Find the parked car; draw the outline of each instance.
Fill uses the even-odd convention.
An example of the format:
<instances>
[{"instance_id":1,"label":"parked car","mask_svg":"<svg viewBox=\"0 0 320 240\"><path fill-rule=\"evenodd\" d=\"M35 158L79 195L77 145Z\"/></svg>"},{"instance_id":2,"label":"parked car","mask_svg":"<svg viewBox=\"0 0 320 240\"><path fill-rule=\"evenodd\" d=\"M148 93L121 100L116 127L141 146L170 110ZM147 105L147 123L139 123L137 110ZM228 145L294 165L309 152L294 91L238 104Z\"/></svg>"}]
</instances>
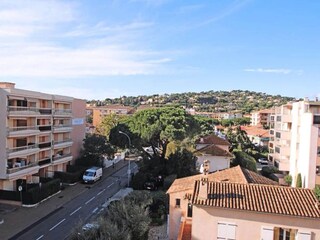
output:
<instances>
[{"instance_id":1,"label":"parked car","mask_svg":"<svg viewBox=\"0 0 320 240\"><path fill-rule=\"evenodd\" d=\"M150 181L146 182L145 181L144 188L146 190L151 190L149 191L157 190L157 186L156 182Z\"/></svg>"},{"instance_id":2,"label":"parked car","mask_svg":"<svg viewBox=\"0 0 320 240\"><path fill-rule=\"evenodd\" d=\"M87 169L84 174L83 177L83 182L86 183L91 183L95 182L100 179L101 179L102 175L103 172L101 167L92 167L88 169Z\"/></svg>"},{"instance_id":3,"label":"parked car","mask_svg":"<svg viewBox=\"0 0 320 240\"><path fill-rule=\"evenodd\" d=\"M268 165L269 163L269 161L265 158L260 158L259 157L258 162L263 165Z\"/></svg>"}]
</instances>

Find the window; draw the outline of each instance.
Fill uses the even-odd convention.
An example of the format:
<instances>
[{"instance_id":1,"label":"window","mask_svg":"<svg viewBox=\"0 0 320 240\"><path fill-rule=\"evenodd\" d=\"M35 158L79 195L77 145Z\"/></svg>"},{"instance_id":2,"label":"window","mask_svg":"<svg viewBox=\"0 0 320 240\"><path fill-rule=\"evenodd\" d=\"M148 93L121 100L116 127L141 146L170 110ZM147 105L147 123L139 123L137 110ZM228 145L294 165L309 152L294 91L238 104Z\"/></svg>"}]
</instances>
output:
<instances>
[{"instance_id":1,"label":"window","mask_svg":"<svg viewBox=\"0 0 320 240\"><path fill-rule=\"evenodd\" d=\"M276 132L276 138L281 138L281 133L280 132Z\"/></svg>"},{"instance_id":2,"label":"window","mask_svg":"<svg viewBox=\"0 0 320 240\"><path fill-rule=\"evenodd\" d=\"M296 238L297 230L293 229L280 228L276 227L274 229L274 240L295 240Z\"/></svg>"},{"instance_id":3,"label":"window","mask_svg":"<svg viewBox=\"0 0 320 240\"><path fill-rule=\"evenodd\" d=\"M279 147L275 147L275 151L276 153L280 153L280 148Z\"/></svg>"},{"instance_id":4,"label":"window","mask_svg":"<svg viewBox=\"0 0 320 240\"><path fill-rule=\"evenodd\" d=\"M232 223L225 223L219 222L218 225L217 239L222 240L235 240L236 238L236 224Z\"/></svg>"},{"instance_id":5,"label":"window","mask_svg":"<svg viewBox=\"0 0 320 240\"><path fill-rule=\"evenodd\" d=\"M320 115L314 115L313 120L313 124L320 124Z\"/></svg>"},{"instance_id":6,"label":"window","mask_svg":"<svg viewBox=\"0 0 320 240\"><path fill-rule=\"evenodd\" d=\"M181 200L177 198L176 201L175 207L180 208L180 204Z\"/></svg>"},{"instance_id":7,"label":"window","mask_svg":"<svg viewBox=\"0 0 320 240\"><path fill-rule=\"evenodd\" d=\"M187 217L192 217L192 204L190 203L188 203L187 213Z\"/></svg>"},{"instance_id":8,"label":"window","mask_svg":"<svg viewBox=\"0 0 320 240\"><path fill-rule=\"evenodd\" d=\"M281 116L277 116L276 119L277 122L281 122Z\"/></svg>"},{"instance_id":9,"label":"window","mask_svg":"<svg viewBox=\"0 0 320 240\"><path fill-rule=\"evenodd\" d=\"M273 240L274 232L272 226L271 228L267 227L263 227L261 233L261 240Z\"/></svg>"}]
</instances>

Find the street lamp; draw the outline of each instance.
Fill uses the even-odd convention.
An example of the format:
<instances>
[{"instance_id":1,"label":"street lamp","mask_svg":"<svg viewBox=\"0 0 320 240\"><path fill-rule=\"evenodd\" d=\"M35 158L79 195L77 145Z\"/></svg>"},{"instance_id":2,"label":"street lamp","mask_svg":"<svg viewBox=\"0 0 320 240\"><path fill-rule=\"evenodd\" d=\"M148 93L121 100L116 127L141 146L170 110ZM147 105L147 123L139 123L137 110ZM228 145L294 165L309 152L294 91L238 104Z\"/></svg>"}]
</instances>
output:
<instances>
[{"instance_id":1,"label":"street lamp","mask_svg":"<svg viewBox=\"0 0 320 240\"><path fill-rule=\"evenodd\" d=\"M130 180L131 171L130 164L130 160L128 160L128 168L127 172L128 176L128 186L129 188ZM119 134L123 134L124 135L128 138L129 144L128 148L129 148L130 151L131 141L131 140L129 136L125 133L121 131L119 131Z\"/></svg>"}]
</instances>

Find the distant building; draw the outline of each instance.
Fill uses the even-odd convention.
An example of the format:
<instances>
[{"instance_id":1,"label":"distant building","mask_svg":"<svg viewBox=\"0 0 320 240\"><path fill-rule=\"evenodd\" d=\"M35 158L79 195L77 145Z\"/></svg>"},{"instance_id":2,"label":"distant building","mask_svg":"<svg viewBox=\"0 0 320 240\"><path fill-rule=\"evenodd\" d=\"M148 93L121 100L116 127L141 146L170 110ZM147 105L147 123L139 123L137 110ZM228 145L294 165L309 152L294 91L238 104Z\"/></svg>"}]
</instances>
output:
<instances>
[{"instance_id":1,"label":"distant building","mask_svg":"<svg viewBox=\"0 0 320 240\"><path fill-rule=\"evenodd\" d=\"M300 173L302 181L302 186L308 188L314 188L315 186L320 184L320 107L320 101L301 101L299 102L294 102L283 105L275 109L275 114L271 116L271 120L270 129L271 139L269 143L269 158L280 171L285 174L290 174L292 177L292 186L296 186L297 178Z\"/></svg>"},{"instance_id":2,"label":"distant building","mask_svg":"<svg viewBox=\"0 0 320 240\"><path fill-rule=\"evenodd\" d=\"M197 158L197 167L202 174L205 163L208 165L208 172L213 172L225 169L230 167L230 162L233 155L229 151L230 143L224 139L219 137L214 134L199 138L196 142L196 150L194 154Z\"/></svg>"},{"instance_id":3,"label":"distant building","mask_svg":"<svg viewBox=\"0 0 320 240\"><path fill-rule=\"evenodd\" d=\"M268 147L269 142L270 138L270 134L268 129L264 129L264 128L256 126L241 126L241 130L242 130L246 132L248 137L254 145L258 146L267 147Z\"/></svg>"},{"instance_id":4,"label":"distant building","mask_svg":"<svg viewBox=\"0 0 320 240\"><path fill-rule=\"evenodd\" d=\"M79 154L85 134L85 101L66 96L54 95L15 88L15 83L0 82L0 189L4 190L17 191L18 186L23 183L39 183L41 177L52 177L55 171L66 171L66 167L79 156Z\"/></svg>"},{"instance_id":5,"label":"distant building","mask_svg":"<svg viewBox=\"0 0 320 240\"><path fill-rule=\"evenodd\" d=\"M263 109L265 110L256 111L251 113L251 125L254 126L269 126L270 124L270 119L271 115L273 115L275 111L274 109Z\"/></svg>"},{"instance_id":6,"label":"distant building","mask_svg":"<svg viewBox=\"0 0 320 240\"><path fill-rule=\"evenodd\" d=\"M93 108L93 126L96 127L100 124L102 120L105 116L113 114L120 115L124 115L133 114L134 110L135 110L133 107L121 105L113 104L115 105L108 105L100 107L97 107Z\"/></svg>"}]
</instances>

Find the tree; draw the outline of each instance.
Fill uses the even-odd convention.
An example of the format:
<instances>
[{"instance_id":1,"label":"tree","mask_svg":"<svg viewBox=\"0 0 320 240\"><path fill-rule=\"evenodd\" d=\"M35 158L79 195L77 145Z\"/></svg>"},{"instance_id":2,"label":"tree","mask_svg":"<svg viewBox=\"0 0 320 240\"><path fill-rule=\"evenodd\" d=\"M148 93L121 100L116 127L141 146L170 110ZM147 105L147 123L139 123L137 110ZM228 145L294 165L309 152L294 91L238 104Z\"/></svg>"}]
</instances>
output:
<instances>
[{"instance_id":1,"label":"tree","mask_svg":"<svg viewBox=\"0 0 320 240\"><path fill-rule=\"evenodd\" d=\"M166 153L167 144L171 141L180 141L189 136L192 136L199 132L199 126L192 116L186 113L184 109L181 108L167 107L164 108L150 109L141 111L136 113L133 117L128 120L128 125L132 133L137 134L141 139L144 144L152 147L154 151L154 155L158 155L160 154L163 159ZM156 147L160 147L161 151L160 152L156 151Z\"/></svg>"},{"instance_id":2,"label":"tree","mask_svg":"<svg viewBox=\"0 0 320 240\"><path fill-rule=\"evenodd\" d=\"M104 136L109 140L109 136L112 128L113 129L116 126L123 120L125 119L125 116L123 116L115 114L109 114L111 115L106 115L102 120L100 124L98 125L97 130L98 133Z\"/></svg>"},{"instance_id":3,"label":"tree","mask_svg":"<svg viewBox=\"0 0 320 240\"><path fill-rule=\"evenodd\" d=\"M235 166L239 165L242 167L252 171L257 172L256 162L255 159L246 153L241 151L233 151L234 156L235 154L235 158L232 162L232 165Z\"/></svg>"},{"instance_id":4,"label":"tree","mask_svg":"<svg viewBox=\"0 0 320 240\"><path fill-rule=\"evenodd\" d=\"M106 156L110 158L113 157L114 151L114 150L110 144L108 144L105 137L100 135L94 134L92 135L88 135L84 140L83 149L82 149L80 154L80 158L76 160L76 164L78 165L87 166L102 166L103 164L103 160Z\"/></svg>"},{"instance_id":5,"label":"tree","mask_svg":"<svg viewBox=\"0 0 320 240\"><path fill-rule=\"evenodd\" d=\"M177 174L177 177L180 178L193 175L196 174L196 157L189 151L185 149L181 149L170 155L167 161L166 167L166 171L168 175L173 174L173 173Z\"/></svg>"},{"instance_id":6,"label":"tree","mask_svg":"<svg viewBox=\"0 0 320 240\"><path fill-rule=\"evenodd\" d=\"M292 183L292 176L289 174L284 177L284 180L290 187Z\"/></svg>"},{"instance_id":7,"label":"tree","mask_svg":"<svg viewBox=\"0 0 320 240\"><path fill-rule=\"evenodd\" d=\"M296 186L297 188L301 188L302 186L302 180L301 173L298 173L296 181Z\"/></svg>"},{"instance_id":8,"label":"tree","mask_svg":"<svg viewBox=\"0 0 320 240\"><path fill-rule=\"evenodd\" d=\"M316 185L314 191L315 194L319 201L320 201L320 186L318 185Z\"/></svg>"}]
</instances>

